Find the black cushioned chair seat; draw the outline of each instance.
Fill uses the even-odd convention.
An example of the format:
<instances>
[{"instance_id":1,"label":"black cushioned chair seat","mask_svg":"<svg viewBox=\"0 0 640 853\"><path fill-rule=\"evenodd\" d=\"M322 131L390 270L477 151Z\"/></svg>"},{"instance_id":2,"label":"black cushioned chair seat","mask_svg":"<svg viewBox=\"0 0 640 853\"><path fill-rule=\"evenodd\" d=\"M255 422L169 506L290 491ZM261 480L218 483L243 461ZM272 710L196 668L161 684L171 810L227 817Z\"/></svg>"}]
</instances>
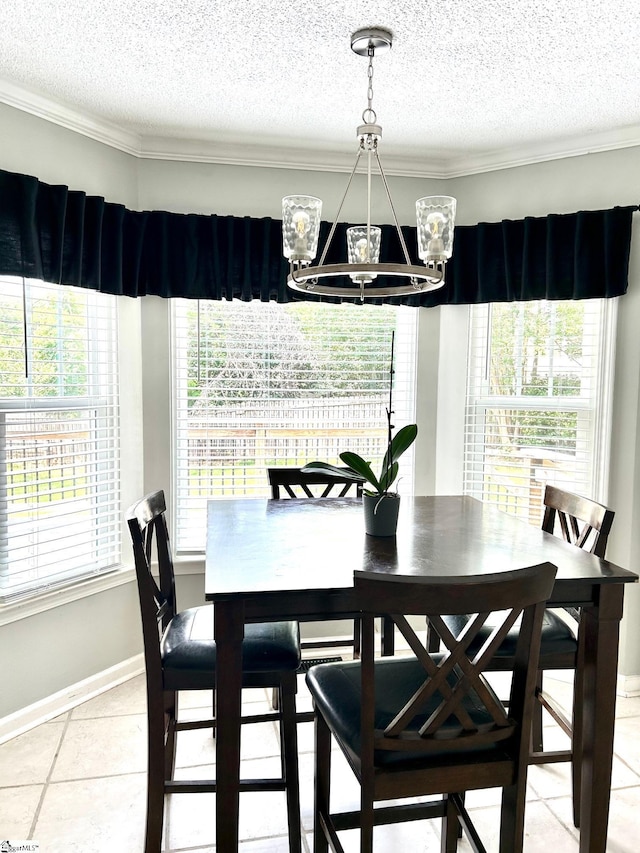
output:
<instances>
[{"instance_id":1,"label":"black cushioned chair seat","mask_svg":"<svg viewBox=\"0 0 640 853\"><path fill-rule=\"evenodd\" d=\"M306 680L316 705L339 740L357 757L360 753L361 680L359 660L339 663L322 664L311 668L307 674ZM382 730L393 720L399 708L407 702L426 679L425 669L413 656L405 659L380 659L375 662L375 692L376 696L375 727ZM417 761L424 763L425 752L381 750L374 751L374 764L379 767L406 766ZM462 703L480 731L492 728L493 719L473 692ZM441 702L441 695L437 693L426 705L423 713L415 717L407 731L417 731ZM461 732L459 721L452 716L442 730L453 737ZM489 756L499 758L502 754L499 744L491 744L480 748ZM451 750L451 762L455 764L456 750ZM457 738L456 748L461 749L463 739ZM491 687L486 684L496 701L500 701ZM432 653L433 660L437 662L443 656ZM438 751L440 761L444 752ZM464 759L468 762L468 748Z\"/></svg>"},{"instance_id":2,"label":"black cushioned chair seat","mask_svg":"<svg viewBox=\"0 0 640 853\"><path fill-rule=\"evenodd\" d=\"M180 612L171 620L164 633L161 643L161 652L165 677L165 689L205 689L212 686L212 676L216 668L216 646L213 636L213 606L205 605ZM255 673L297 670L300 663L299 636L298 622L286 622L246 624L243 648L243 673Z\"/></svg>"},{"instance_id":3,"label":"black cushioned chair seat","mask_svg":"<svg viewBox=\"0 0 640 853\"><path fill-rule=\"evenodd\" d=\"M541 638L540 661L544 661L545 655L575 655L577 651L577 638L569 625L551 609L546 609L544 614ZM498 649L495 659L510 658L515 654L520 623L518 619ZM448 615L441 617L454 636L458 636L468 622L471 617L465 614L459 615ZM469 651L477 651L489 637L491 625L488 621L480 630L469 647Z\"/></svg>"}]
</instances>

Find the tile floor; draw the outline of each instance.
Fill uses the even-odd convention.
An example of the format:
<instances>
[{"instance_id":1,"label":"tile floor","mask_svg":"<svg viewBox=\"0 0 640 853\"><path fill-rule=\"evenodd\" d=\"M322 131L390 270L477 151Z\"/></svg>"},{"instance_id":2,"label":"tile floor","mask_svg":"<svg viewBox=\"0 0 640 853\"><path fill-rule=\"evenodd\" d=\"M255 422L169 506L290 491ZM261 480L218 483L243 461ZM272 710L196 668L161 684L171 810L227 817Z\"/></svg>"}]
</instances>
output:
<instances>
[{"instance_id":1,"label":"tile floor","mask_svg":"<svg viewBox=\"0 0 640 853\"><path fill-rule=\"evenodd\" d=\"M38 841L41 853L141 853L145 811L145 701L143 677L137 677L0 746L0 838ZM640 801L640 698L618 700L608 853L637 853ZM570 853L577 850L577 834L570 821L569 768L565 764L530 768L525 853ZM211 853L215 848L214 794L173 795L166 803L164 852ZM286 816L283 793L256 793L241 796L241 853L287 853ZM439 850L438 826L434 822L378 828L376 839L377 850L416 853ZM242 745L245 776L277 773L278 745L274 724L246 727ZM177 765L190 778L211 776L214 759L213 742L205 730L180 735ZM299 726L302 825L305 851L312 851L313 740L312 723ZM499 807L497 790L469 795L468 802L489 850L496 850ZM335 787L339 807L357 805L358 790L348 769L337 754L334 768L339 780ZM182 716L210 703L210 694L182 694ZM268 701L264 691L246 691L246 701L254 708ZM553 681L555 695L566 703L570 694L569 684ZM344 839L350 851L358 848L352 832ZM304 707L308 701L301 678L300 705ZM550 726L547 731L549 746L557 729ZM463 839L458 848L463 853L471 849Z\"/></svg>"}]
</instances>

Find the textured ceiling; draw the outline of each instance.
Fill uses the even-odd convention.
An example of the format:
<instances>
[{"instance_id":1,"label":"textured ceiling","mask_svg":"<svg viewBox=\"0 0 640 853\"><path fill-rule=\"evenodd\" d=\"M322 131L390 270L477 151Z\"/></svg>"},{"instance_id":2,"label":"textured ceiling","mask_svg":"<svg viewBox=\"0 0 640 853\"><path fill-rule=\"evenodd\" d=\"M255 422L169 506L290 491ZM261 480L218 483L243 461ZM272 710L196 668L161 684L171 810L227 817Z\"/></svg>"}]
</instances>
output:
<instances>
[{"instance_id":1,"label":"textured ceiling","mask_svg":"<svg viewBox=\"0 0 640 853\"><path fill-rule=\"evenodd\" d=\"M350 52L350 32L365 26L386 26L394 32L394 48L374 61L374 106L383 129L382 162L413 163L417 171L443 174L640 143L640 0L615 0L597 5L583 0L446 0L404 0L285 3L280 0L139 0L5 0L0 6L0 101L44 115L142 155L317 165L348 158L355 149L355 131L366 103L366 61Z\"/></svg>"}]
</instances>

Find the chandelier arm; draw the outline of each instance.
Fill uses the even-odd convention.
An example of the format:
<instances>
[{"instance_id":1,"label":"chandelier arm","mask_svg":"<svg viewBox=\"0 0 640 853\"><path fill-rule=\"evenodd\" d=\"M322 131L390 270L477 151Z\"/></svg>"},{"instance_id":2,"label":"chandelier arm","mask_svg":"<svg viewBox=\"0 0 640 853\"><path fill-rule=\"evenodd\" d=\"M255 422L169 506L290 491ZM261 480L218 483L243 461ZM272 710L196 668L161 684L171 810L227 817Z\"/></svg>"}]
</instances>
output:
<instances>
[{"instance_id":1,"label":"chandelier arm","mask_svg":"<svg viewBox=\"0 0 640 853\"><path fill-rule=\"evenodd\" d=\"M376 147L374 152L377 161L380 174L386 193L401 246L405 259L406 264L410 266L411 262L406 243L402 234L393 203L390 191L378 152Z\"/></svg>"},{"instance_id":2,"label":"chandelier arm","mask_svg":"<svg viewBox=\"0 0 640 853\"><path fill-rule=\"evenodd\" d=\"M334 235L339 219L340 214L354 176L362 153L362 148L359 146L356 159L345 190L326 242L319 262L319 266L323 266L332 239Z\"/></svg>"}]
</instances>

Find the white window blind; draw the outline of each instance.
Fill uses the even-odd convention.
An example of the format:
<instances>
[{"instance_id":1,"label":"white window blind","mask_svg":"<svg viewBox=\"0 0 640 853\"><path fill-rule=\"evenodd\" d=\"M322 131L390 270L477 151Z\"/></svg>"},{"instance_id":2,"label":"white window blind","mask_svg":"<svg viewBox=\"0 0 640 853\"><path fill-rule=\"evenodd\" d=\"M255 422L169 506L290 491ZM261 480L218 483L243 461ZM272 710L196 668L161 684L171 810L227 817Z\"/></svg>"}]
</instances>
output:
<instances>
[{"instance_id":1,"label":"white window blind","mask_svg":"<svg viewBox=\"0 0 640 853\"><path fill-rule=\"evenodd\" d=\"M117 392L116 299L93 291L13 278L0 278L0 600L6 600L61 585L111 568L120 559L119 452Z\"/></svg>"},{"instance_id":2,"label":"white window blind","mask_svg":"<svg viewBox=\"0 0 640 853\"><path fill-rule=\"evenodd\" d=\"M609 441L609 408L612 383L612 346L615 315L614 300L586 300L561 302L526 302L472 306L467 389L464 479L465 492L539 525L541 520L543 494L546 483L589 497L604 500Z\"/></svg>"},{"instance_id":3,"label":"white window blind","mask_svg":"<svg viewBox=\"0 0 640 853\"><path fill-rule=\"evenodd\" d=\"M407 307L347 305L204 302L175 300L173 308L176 547L180 552L204 549L207 499L237 496L270 496L266 470L270 466L301 466L316 459L339 464L339 452L352 449L379 467L387 445L386 410L389 400L391 333L395 330L394 424L399 427L415 420L415 368L416 310ZM412 493L412 453L402 456L400 492Z\"/></svg>"}]
</instances>

